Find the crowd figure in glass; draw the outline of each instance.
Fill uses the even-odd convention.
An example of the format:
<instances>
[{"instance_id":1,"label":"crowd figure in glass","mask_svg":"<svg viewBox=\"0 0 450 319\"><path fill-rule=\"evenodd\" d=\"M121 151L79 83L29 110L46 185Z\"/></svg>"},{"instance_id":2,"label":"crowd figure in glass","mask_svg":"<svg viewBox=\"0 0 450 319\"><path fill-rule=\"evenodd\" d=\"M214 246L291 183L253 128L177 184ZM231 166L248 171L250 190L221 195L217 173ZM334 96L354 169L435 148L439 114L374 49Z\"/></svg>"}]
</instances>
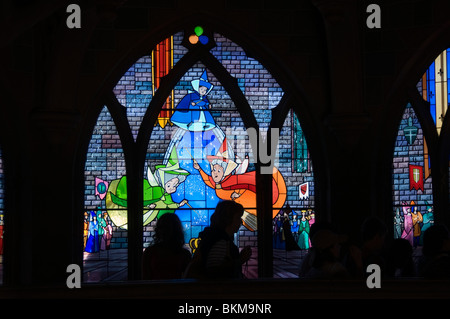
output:
<instances>
[{"instance_id":1,"label":"crowd figure in glass","mask_svg":"<svg viewBox=\"0 0 450 319\"><path fill-rule=\"evenodd\" d=\"M394 238L402 238L408 240L412 247L422 246L423 242L423 234L434 222L433 211L432 206L427 203L425 204L426 208L425 212L420 212L419 207L413 200L409 204L404 202L401 209L397 207L394 216Z\"/></svg>"},{"instance_id":2,"label":"crowd figure in glass","mask_svg":"<svg viewBox=\"0 0 450 319\"><path fill-rule=\"evenodd\" d=\"M278 214L276 216L273 221L273 246L275 249L298 250L298 249L305 250L309 249L311 247L310 228L315 222L315 213L311 210L301 210L300 215L288 207ZM293 241L291 243L291 235Z\"/></svg>"},{"instance_id":3,"label":"crowd figure in glass","mask_svg":"<svg viewBox=\"0 0 450 319\"><path fill-rule=\"evenodd\" d=\"M91 210L89 214L85 212L84 229L84 247L86 252L93 253L98 252L101 250L109 250L111 242L112 234L112 226L108 223L107 218L107 213L103 213L99 210L96 212L92 211Z\"/></svg>"}]
</instances>

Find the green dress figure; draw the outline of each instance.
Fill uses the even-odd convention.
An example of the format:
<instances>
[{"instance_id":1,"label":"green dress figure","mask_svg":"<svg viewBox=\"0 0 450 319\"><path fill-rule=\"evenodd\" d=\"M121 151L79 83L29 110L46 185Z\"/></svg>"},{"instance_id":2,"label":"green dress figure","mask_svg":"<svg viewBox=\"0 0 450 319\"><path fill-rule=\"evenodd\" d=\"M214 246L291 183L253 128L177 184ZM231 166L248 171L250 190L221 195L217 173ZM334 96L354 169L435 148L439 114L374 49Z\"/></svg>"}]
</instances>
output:
<instances>
[{"instance_id":1,"label":"green dress figure","mask_svg":"<svg viewBox=\"0 0 450 319\"><path fill-rule=\"evenodd\" d=\"M299 227L298 244L301 250L302 249L310 249L309 240L310 227L309 222L305 217L303 212L301 220L299 222Z\"/></svg>"},{"instance_id":2,"label":"green dress figure","mask_svg":"<svg viewBox=\"0 0 450 319\"><path fill-rule=\"evenodd\" d=\"M177 186L184 182L189 172L180 168L177 156L176 149L174 148L166 164L156 165L154 175L148 167L148 175L146 180L144 180L143 187L144 198L143 205L143 226L166 213L174 213L176 209L187 203L185 199L178 203L174 202L171 196L177 190ZM106 198L108 211L110 217L115 224L121 227L125 228L127 223L125 218L121 215L127 215L125 210L125 214L117 208L127 208L127 189L126 176L123 176L118 182L113 192L108 190L108 194ZM116 185L112 182L109 187Z\"/></svg>"},{"instance_id":3,"label":"green dress figure","mask_svg":"<svg viewBox=\"0 0 450 319\"><path fill-rule=\"evenodd\" d=\"M167 163L162 165L155 165L155 174L153 175L150 169L147 170L147 178L150 188L156 188L160 190L161 195L153 197L153 199L143 203L152 210L144 216L144 221L147 217L147 220L152 221L155 217L158 218L167 213L174 213L175 210L187 203L187 200L183 200L179 203L174 202L171 196L171 194L175 193L178 185L185 181L190 172L180 168L176 149L175 146L172 150L171 155Z\"/></svg>"}]
</instances>

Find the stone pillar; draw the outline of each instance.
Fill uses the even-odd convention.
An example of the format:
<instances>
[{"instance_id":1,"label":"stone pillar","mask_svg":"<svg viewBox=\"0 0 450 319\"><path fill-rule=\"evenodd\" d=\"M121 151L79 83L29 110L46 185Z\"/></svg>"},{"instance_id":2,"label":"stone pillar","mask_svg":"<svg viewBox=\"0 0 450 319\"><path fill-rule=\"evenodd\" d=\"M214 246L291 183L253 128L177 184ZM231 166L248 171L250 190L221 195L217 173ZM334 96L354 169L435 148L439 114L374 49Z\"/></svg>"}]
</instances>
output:
<instances>
[{"instance_id":1,"label":"stone pillar","mask_svg":"<svg viewBox=\"0 0 450 319\"><path fill-rule=\"evenodd\" d=\"M358 1L352 0L337 1L333 0L312 0L314 4L322 14L326 33L330 82L330 105L328 114L325 119L325 124L329 130L330 166L330 186L331 192L330 197L331 221L339 231L346 233L353 237L357 238L361 222L370 211L370 186L366 185L369 181L367 171L370 161L364 146L364 140L370 123L362 102L363 91L363 83L360 32L361 28L358 18Z\"/></svg>"},{"instance_id":2,"label":"stone pillar","mask_svg":"<svg viewBox=\"0 0 450 319\"><path fill-rule=\"evenodd\" d=\"M74 186L77 179L74 175L73 159L76 141L76 129L79 125L81 118L77 112L45 111L36 111L30 116L29 149L26 156L30 174L27 178L29 182L29 195L31 199L31 207L26 208L32 211L31 218L20 220L23 225L31 225L31 234L26 234L32 238L32 279L33 283L47 284L64 283L67 277L66 269L69 264L82 262L81 254L78 254L77 247L82 247L82 223L83 215L74 208L78 206L73 202Z\"/></svg>"}]
</instances>

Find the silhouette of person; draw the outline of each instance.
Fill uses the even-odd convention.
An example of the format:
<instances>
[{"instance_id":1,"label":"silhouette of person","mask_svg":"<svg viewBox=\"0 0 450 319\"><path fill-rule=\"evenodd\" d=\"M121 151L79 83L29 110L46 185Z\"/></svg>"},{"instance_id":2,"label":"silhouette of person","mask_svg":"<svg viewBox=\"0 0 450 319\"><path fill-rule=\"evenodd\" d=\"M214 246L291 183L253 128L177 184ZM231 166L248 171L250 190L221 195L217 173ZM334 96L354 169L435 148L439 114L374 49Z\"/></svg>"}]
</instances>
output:
<instances>
[{"instance_id":1,"label":"silhouette of person","mask_svg":"<svg viewBox=\"0 0 450 319\"><path fill-rule=\"evenodd\" d=\"M243 278L242 269L242 265L250 259L252 253L251 248L247 246L240 253L238 248L234 243L233 239L234 235L242 225L242 217L244 210L242 205L231 200L227 200L218 203L214 212L210 219L210 226L207 227L199 234L200 242L198 250L201 257L201 266L205 271L205 278Z\"/></svg>"},{"instance_id":2,"label":"silhouette of person","mask_svg":"<svg viewBox=\"0 0 450 319\"><path fill-rule=\"evenodd\" d=\"M413 249L409 241L403 238L395 238L392 242L388 251L387 264L387 276L396 278L403 277L414 277L415 275L413 256Z\"/></svg>"},{"instance_id":3,"label":"silhouette of person","mask_svg":"<svg viewBox=\"0 0 450 319\"><path fill-rule=\"evenodd\" d=\"M312 238L312 247L310 251L310 255L308 259L309 267L304 274L304 277L312 279L323 279L342 278L346 278L350 275L347 270L340 260L341 244L346 240L346 236L336 234L336 233L329 229L319 229Z\"/></svg>"},{"instance_id":4,"label":"silhouette of person","mask_svg":"<svg viewBox=\"0 0 450 319\"><path fill-rule=\"evenodd\" d=\"M149 280L170 279L177 279L181 278L185 270L191 259L191 253L184 246L184 235L182 225L179 217L175 214L163 214L157 221L155 232L153 245L146 248L143 254L143 279Z\"/></svg>"},{"instance_id":5,"label":"silhouette of person","mask_svg":"<svg viewBox=\"0 0 450 319\"><path fill-rule=\"evenodd\" d=\"M363 223L361 230L362 244L361 251L363 270L365 270L368 265L373 264L378 265L381 269L383 274L385 273L386 265L386 249L388 243L386 239L387 233L387 227L383 221L376 217L367 217Z\"/></svg>"},{"instance_id":6,"label":"silhouette of person","mask_svg":"<svg viewBox=\"0 0 450 319\"><path fill-rule=\"evenodd\" d=\"M445 225L436 224L431 226L425 231L423 239L423 246L422 251L423 255L420 266L420 274L426 278L450 278L450 233Z\"/></svg>"}]
</instances>

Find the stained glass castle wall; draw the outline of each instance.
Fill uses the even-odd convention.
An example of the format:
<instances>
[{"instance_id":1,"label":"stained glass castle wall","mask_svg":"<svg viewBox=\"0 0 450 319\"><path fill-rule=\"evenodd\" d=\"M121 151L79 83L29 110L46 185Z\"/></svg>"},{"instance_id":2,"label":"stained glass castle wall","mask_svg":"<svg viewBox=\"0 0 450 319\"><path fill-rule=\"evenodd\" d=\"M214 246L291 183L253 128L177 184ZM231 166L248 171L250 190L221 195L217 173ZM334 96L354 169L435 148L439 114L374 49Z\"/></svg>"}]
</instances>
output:
<instances>
[{"instance_id":1,"label":"stained glass castle wall","mask_svg":"<svg viewBox=\"0 0 450 319\"><path fill-rule=\"evenodd\" d=\"M423 233L431 224L433 220L433 213L432 178L430 171L431 167L426 148L426 143L420 123L411 105L407 104L399 128L393 156L393 195L394 211L393 215L394 225L394 238L407 238L414 247L422 244L423 237Z\"/></svg>"},{"instance_id":2,"label":"stained glass castle wall","mask_svg":"<svg viewBox=\"0 0 450 319\"><path fill-rule=\"evenodd\" d=\"M214 39L217 46L210 51L233 77L237 79L238 86L246 97L261 130L266 133L272 117L272 108L278 105L283 95L283 90L267 70L257 61L248 57L240 47L223 36L216 34ZM290 218L295 214L301 215L301 211L307 211L311 214L314 208L314 194L313 171L304 135L297 117L290 111L281 130L275 165L281 172L286 182L287 194L285 206L291 208ZM86 190L85 203L86 211L105 207L104 201L96 193L95 177L107 182L126 174L121 144L114 122L105 107L100 115L93 133L86 166ZM129 68L117 84L114 91L119 102L126 107L127 115L134 138L139 130L143 116L152 97L152 60L150 55L141 58ZM236 139L248 140L244 124L236 107L221 83L209 72L209 81L215 85L208 98L212 106L210 111L217 125L226 133L234 132ZM176 126L169 122L165 128L157 124L153 129L147 152L146 163L153 172L156 164L162 164ZM181 79L174 88L174 106L192 89L191 81L201 76L206 67L200 63L196 63ZM191 238L196 237L203 228L208 225L209 219L203 223L193 223L191 219L180 214L185 229L186 243ZM183 38L183 33L178 33L173 36L173 66L188 51L180 44ZM242 227L238 237L239 246L247 245L256 246L256 232ZM126 231L114 225L111 248L126 247ZM144 247L151 243L156 220L144 227ZM252 163L253 153L248 150L248 142L245 150L236 149L234 153L240 156L248 154ZM248 170L255 169L250 162ZM301 194L300 185L305 186ZM237 147L242 144L235 140Z\"/></svg>"}]
</instances>

